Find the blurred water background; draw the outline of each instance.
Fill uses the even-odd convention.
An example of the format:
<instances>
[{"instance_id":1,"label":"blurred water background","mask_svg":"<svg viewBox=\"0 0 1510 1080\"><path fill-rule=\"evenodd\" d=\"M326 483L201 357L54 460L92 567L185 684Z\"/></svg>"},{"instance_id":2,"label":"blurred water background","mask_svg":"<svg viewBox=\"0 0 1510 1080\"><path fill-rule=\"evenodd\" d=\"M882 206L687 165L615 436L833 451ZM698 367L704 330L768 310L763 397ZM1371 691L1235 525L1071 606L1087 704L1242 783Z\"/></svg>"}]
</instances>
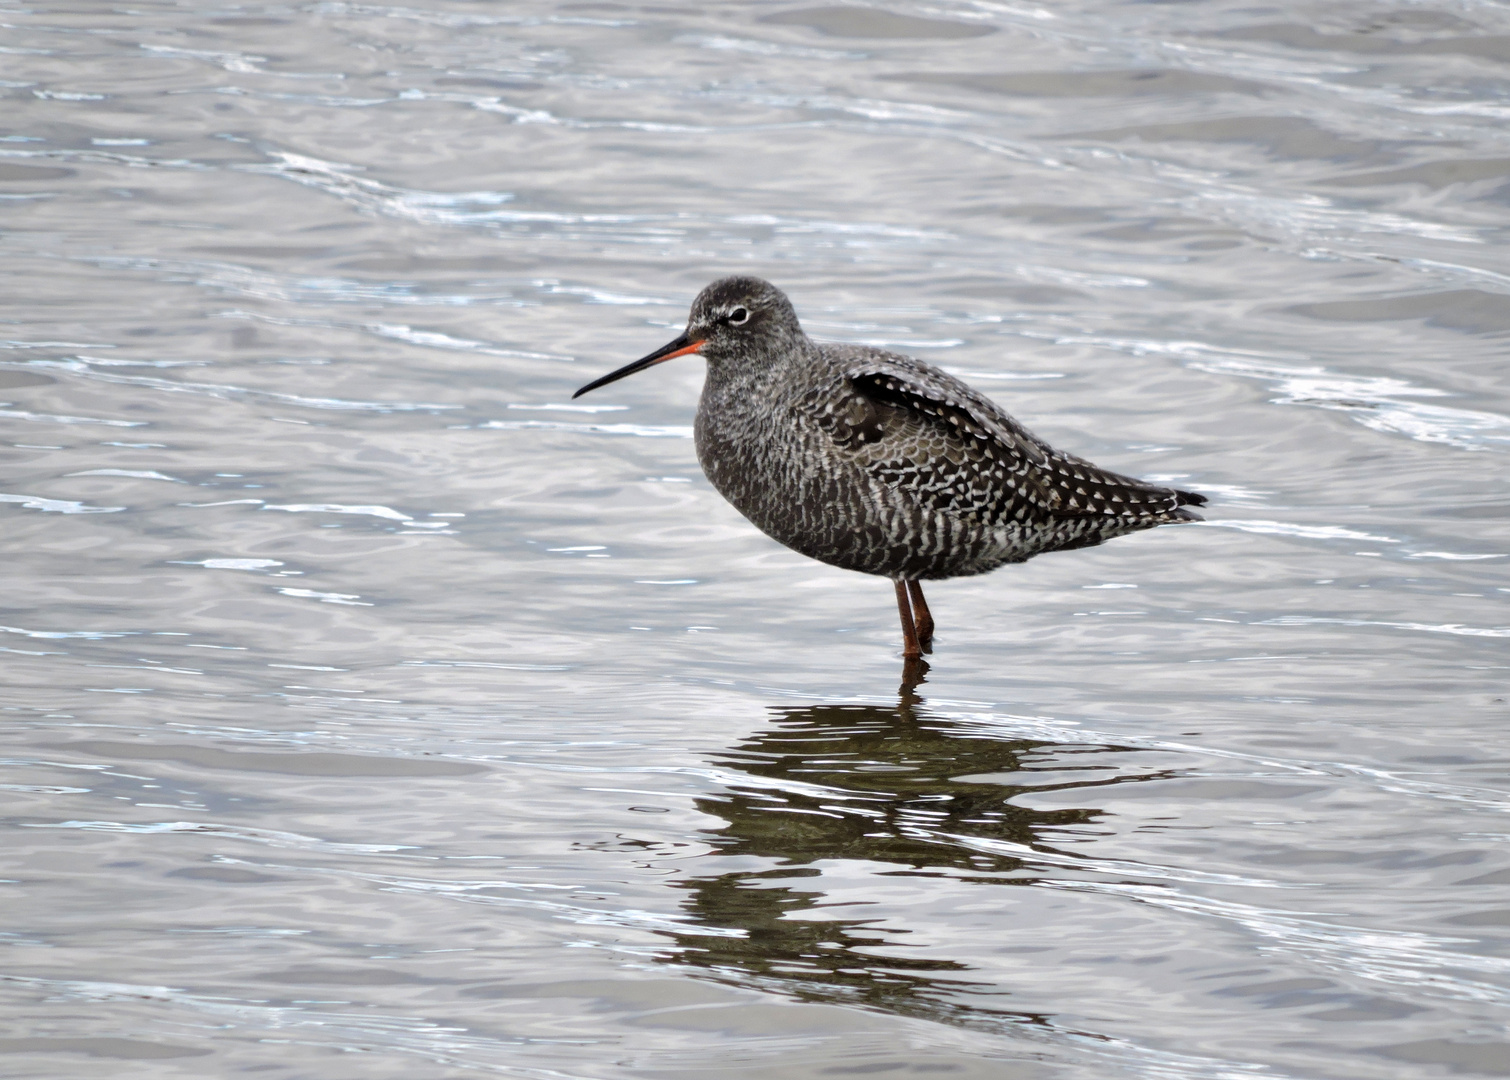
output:
<instances>
[{"instance_id":1,"label":"blurred water background","mask_svg":"<svg viewBox=\"0 0 1510 1080\"><path fill-rule=\"evenodd\" d=\"M863 7L738 3L8 3L0 13L0 513L4 550L0 1070L13 1077L647 1077L1402 1078L1510 1075L1510 800L1507 795L1510 521L1510 8L1490 2L895 2ZM1208 519L929 588L941 631L926 683L904 688L890 585L805 561L756 533L702 479L689 437L702 365L689 357L570 404L572 389L669 339L700 286L731 271L764 275L788 291L813 335L904 350L964 376L1053 443L1113 468L1210 493Z\"/></svg>"}]
</instances>

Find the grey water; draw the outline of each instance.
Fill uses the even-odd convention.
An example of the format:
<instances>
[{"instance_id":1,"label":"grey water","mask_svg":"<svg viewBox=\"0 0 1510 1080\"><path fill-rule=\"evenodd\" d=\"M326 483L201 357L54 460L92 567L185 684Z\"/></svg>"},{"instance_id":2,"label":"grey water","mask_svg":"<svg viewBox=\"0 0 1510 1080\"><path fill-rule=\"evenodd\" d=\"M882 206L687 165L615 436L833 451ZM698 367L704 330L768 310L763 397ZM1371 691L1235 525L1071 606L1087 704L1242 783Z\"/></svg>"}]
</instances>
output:
<instances>
[{"instance_id":1,"label":"grey water","mask_svg":"<svg viewBox=\"0 0 1510 1080\"><path fill-rule=\"evenodd\" d=\"M1273 3L941 0L868 4L367 2L182 4L7 1L0 14L0 716L0 1074L18 1077L951 1077L1382 1080L1510 1074L1510 7L1485 0ZM701 477L690 438L701 361L686 357L571 403L572 390L673 337L698 288L735 271L777 282L817 338L883 345L955 371L1054 444L1108 467L1210 494L1206 519L929 588L939 636L924 682L904 681L891 586L804 560L757 533Z\"/></svg>"}]
</instances>

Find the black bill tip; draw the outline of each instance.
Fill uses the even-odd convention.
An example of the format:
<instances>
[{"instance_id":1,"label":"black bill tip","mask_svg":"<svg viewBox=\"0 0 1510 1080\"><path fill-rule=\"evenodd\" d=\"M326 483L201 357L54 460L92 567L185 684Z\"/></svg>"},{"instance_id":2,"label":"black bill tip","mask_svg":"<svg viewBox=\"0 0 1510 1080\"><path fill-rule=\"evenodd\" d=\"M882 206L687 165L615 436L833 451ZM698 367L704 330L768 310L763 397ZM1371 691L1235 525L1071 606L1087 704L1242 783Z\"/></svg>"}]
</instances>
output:
<instances>
[{"instance_id":1,"label":"black bill tip","mask_svg":"<svg viewBox=\"0 0 1510 1080\"><path fill-rule=\"evenodd\" d=\"M684 333L659 349L644 357L620 368L583 386L572 395L573 400L593 390L675 357L698 352L704 344L704 339L693 340L688 334Z\"/></svg>"}]
</instances>

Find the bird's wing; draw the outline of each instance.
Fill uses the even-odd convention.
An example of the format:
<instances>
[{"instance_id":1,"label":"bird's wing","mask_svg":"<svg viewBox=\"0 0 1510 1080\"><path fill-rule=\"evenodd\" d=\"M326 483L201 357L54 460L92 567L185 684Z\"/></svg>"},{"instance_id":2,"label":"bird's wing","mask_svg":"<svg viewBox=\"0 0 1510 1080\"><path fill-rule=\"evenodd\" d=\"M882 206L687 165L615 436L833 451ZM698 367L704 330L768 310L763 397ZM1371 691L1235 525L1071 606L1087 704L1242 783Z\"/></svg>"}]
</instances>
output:
<instances>
[{"instance_id":1,"label":"bird's wing","mask_svg":"<svg viewBox=\"0 0 1510 1080\"><path fill-rule=\"evenodd\" d=\"M845 359L841 392L826 403L825 425L838 446L858 455L868 471L891 486L911 491L938 508L955 513L1022 518L1100 516L1146 518L1175 513L1180 505L1204 503L1203 498L1114 473L1054 449L964 382L908 356L869 351ZM1195 517L1181 510L1179 517Z\"/></svg>"},{"instance_id":2,"label":"bird's wing","mask_svg":"<svg viewBox=\"0 0 1510 1080\"><path fill-rule=\"evenodd\" d=\"M992 441L1009 454L1041 467L1048 464L1049 447L983 395L946 373L908 357L886 355L884 364L875 363L855 365L845 372L846 377L859 392L877 400L935 416L964 435Z\"/></svg>"},{"instance_id":3,"label":"bird's wing","mask_svg":"<svg viewBox=\"0 0 1510 1080\"><path fill-rule=\"evenodd\" d=\"M910 358L868 349L839 355L835 383L816 391L806 406L838 448L887 487L906 492L935 509L967 518L996 519L1006 515L1041 517L1051 512L1053 493L1037 480L1049 462L1047 448L1013 420L962 382Z\"/></svg>"}]
</instances>

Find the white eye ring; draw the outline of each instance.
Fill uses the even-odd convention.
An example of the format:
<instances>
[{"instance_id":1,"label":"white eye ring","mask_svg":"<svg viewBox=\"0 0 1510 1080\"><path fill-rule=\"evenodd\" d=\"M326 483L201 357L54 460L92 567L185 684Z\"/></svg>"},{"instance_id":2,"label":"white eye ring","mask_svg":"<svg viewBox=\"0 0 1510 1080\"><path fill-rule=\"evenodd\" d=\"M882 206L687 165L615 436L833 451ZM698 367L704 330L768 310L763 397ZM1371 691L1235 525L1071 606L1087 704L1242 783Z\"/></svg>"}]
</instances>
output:
<instances>
[{"instance_id":1,"label":"white eye ring","mask_svg":"<svg viewBox=\"0 0 1510 1080\"><path fill-rule=\"evenodd\" d=\"M750 311L746 308L742 306L732 310L727 317L726 321L731 325L737 326L745 324L750 319Z\"/></svg>"}]
</instances>

